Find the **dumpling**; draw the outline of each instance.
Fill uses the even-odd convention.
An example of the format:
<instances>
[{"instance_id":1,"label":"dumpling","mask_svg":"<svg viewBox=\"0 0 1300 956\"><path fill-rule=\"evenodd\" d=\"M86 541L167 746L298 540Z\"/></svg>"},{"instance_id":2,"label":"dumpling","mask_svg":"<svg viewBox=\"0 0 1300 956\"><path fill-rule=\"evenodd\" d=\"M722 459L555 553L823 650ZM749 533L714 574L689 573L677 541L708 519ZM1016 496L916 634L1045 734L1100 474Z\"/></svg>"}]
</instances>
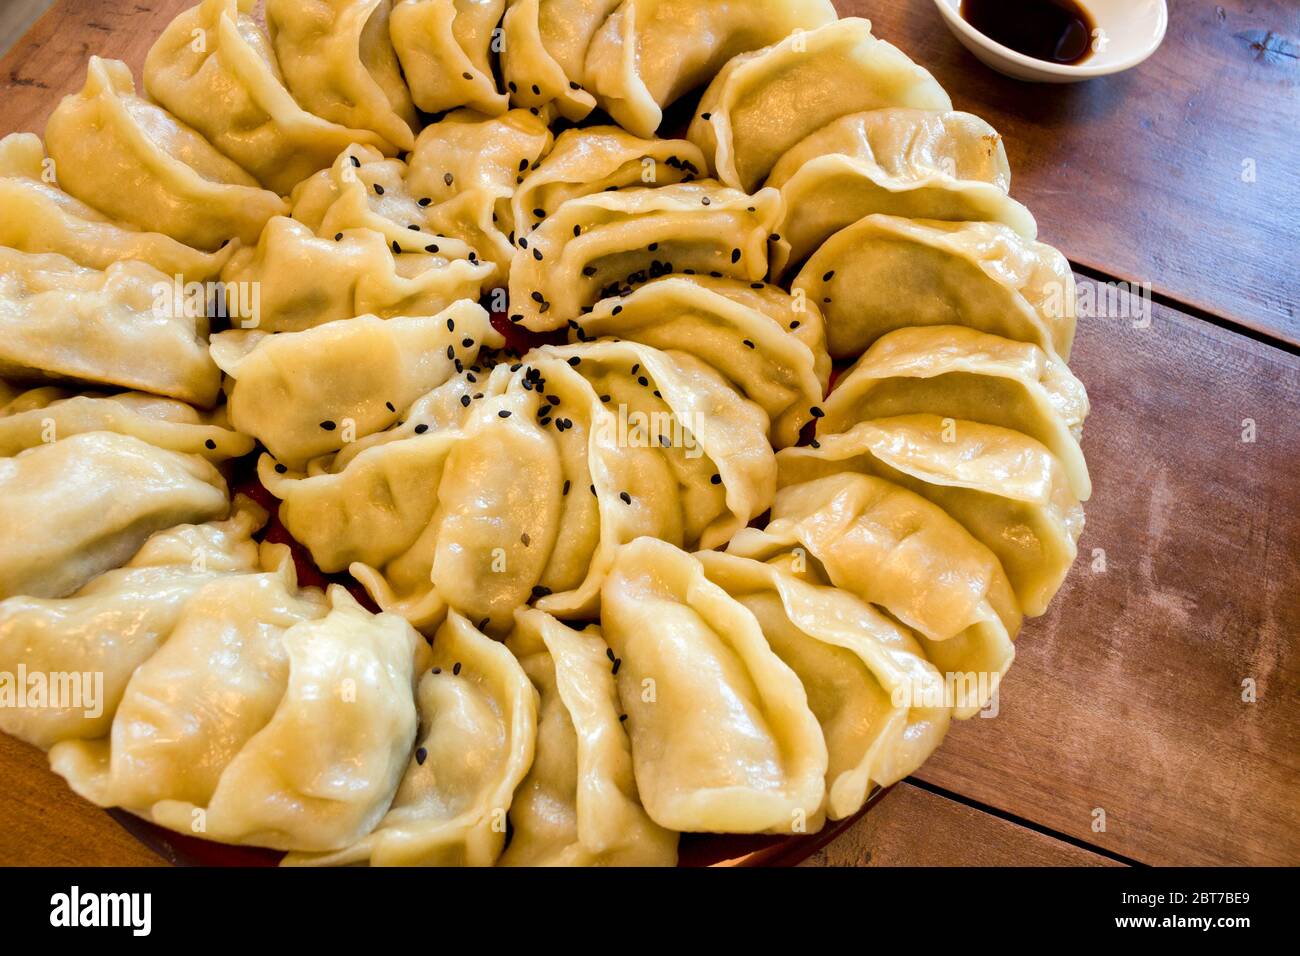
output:
<instances>
[{"instance_id":1,"label":"dumpling","mask_svg":"<svg viewBox=\"0 0 1300 956\"><path fill-rule=\"evenodd\" d=\"M735 56L834 22L838 14L829 0L751 0L742 4L729 0L624 0L599 28L587 48L584 84L619 125L638 136L652 137L662 121L664 108L691 90L704 84Z\"/></svg>"},{"instance_id":2,"label":"dumpling","mask_svg":"<svg viewBox=\"0 0 1300 956\"><path fill-rule=\"evenodd\" d=\"M663 828L687 832L784 833L817 831L822 822L828 756L825 741L798 677L770 648L752 614L707 579L698 559L664 542L643 538L621 548L602 590L602 630L614 656L620 698L626 713L637 789L648 815Z\"/></svg>"},{"instance_id":3,"label":"dumpling","mask_svg":"<svg viewBox=\"0 0 1300 956\"><path fill-rule=\"evenodd\" d=\"M522 668L505 646L486 637L453 610L433 640L431 656L425 656L416 694L419 714L417 745L409 759L390 809L373 832L339 852L323 855L291 853L283 865L335 865L368 862L372 865L491 866L502 852L513 795L533 761L537 726L537 695Z\"/></svg>"},{"instance_id":4,"label":"dumpling","mask_svg":"<svg viewBox=\"0 0 1300 956\"><path fill-rule=\"evenodd\" d=\"M901 328L882 337L838 380L835 390L823 404L824 416L817 427L822 436L846 431L860 421L923 413L999 426L1019 431L1045 445L1066 469L1075 497L1084 502L1091 496L1091 483L1079 440L1090 407L1086 389L1062 361L1036 346L955 326Z\"/></svg>"},{"instance_id":5,"label":"dumpling","mask_svg":"<svg viewBox=\"0 0 1300 956\"><path fill-rule=\"evenodd\" d=\"M506 96L497 89L491 57L495 32L505 7L505 0L395 0L388 29L415 104L422 111L433 114L464 106L492 115L500 114L508 108Z\"/></svg>"},{"instance_id":6,"label":"dumpling","mask_svg":"<svg viewBox=\"0 0 1300 956\"><path fill-rule=\"evenodd\" d=\"M0 598L23 594L38 597L60 597L74 592L92 578L127 561L153 532L184 523L204 522L226 515L229 505L225 481L212 465L200 458L156 448L132 437L105 432L88 432L26 450L15 457L0 459L0 580Z\"/></svg>"},{"instance_id":7,"label":"dumpling","mask_svg":"<svg viewBox=\"0 0 1300 956\"><path fill-rule=\"evenodd\" d=\"M761 186L780 157L807 135L848 114L891 107L950 111L952 100L933 77L894 46L873 36L869 20L847 17L806 33L797 33L767 48L733 58L722 68L703 95L687 135L709 158L712 170L724 184L750 192Z\"/></svg>"},{"instance_id":8,"label":"dumpling","mask_svg":"<svg viewBox=\"0 0 1300 956\"><path fill-rule=\"evenodd\" d=\"M241 432L256 438L283 464L301 471L309 460L334 452L359 438L387 429L404 416L412 403L452 377L461 367L474 365L482 348L500 348L505 341L492 327L488 315L477 303L464 299L435 316L385 319L367 315L284 336L236 329L213 336L211 350L216 362L234 381L228 387L230 420Z\"/></svg>"},{"instance_id":9,"label":"dumpling","mask_svg":"<svg viewBox=\"0 0 1300 956\"><path fill-rule=\"evenodd\" d=\"M133 675L107 741L69 742L51 749L51 765L77 792L102 805L122 804L160 825L205 839L291 850L320 851L344 848L373 830L393 799L415 738L417 719L413 695L415 661L423 642L404 620L391 615L371 615L339 585L330 587L328 610L313 596L298 596L288 557L277 573L236 577L211 584L190 602L168 643Z\"/></svg>"},{"instance_id":10,"label":"dumpling","mask_svg":"<svg viewBox=\"0 0 1300 956\"><path fill-rule=\"evenodd\" d=\"M745 397L762 407L772 421L770 440L777 449L797 443L802 426L813 420L812 410L821 403L830 369L830 360L825 351L819 313L811 306L795 329L754 305L753 299L767 291L786 300L782 312L793 313L793 301L775 286L757 290L733 280L674 276L652 281L627 295L603 300L571 327L570 337L582 341L610 337L688 353L722 373Z\"/></svg>"},{"instance_id":11,"label":"dumpling","mask_svg":"<svg viewBox=\"0 0 1300 956\"><path fill-rule=\"evenodd\" d=\"M1002 222L1030 241L1037 237L1037 224L1028 209L1008 196L1010 174L1002 139L986 122L968 113L899 109L883 109L844 116L793 146L773 168L766 184L781 189L788 214L772 253L775 276L803 263L829 236L868 215L878 213L916 219Z\"/></svg>"},{"instance_id":12,"label":"dumpling","mask_svg":"<svg viewBox=\"0 0 1300 956\"><path fill-rule=\"evenodd\" d=\"M999 223L910 220L875 213L836 233L817 250L794 280L794 291L819 304L826 320L830 354L836 358L856 358L884 333L908 326L961 325L1034 345L1068 360L1075 329L1075 280L1068 261L1059 251L1045 244L1027 240L1010 228Z\"/></svg>"},{"instance_id":13,"label":"dumpling","mask_svg":"<svg viewBox=\"0 0 1300 956\"><path fill-rule=\"evenodd\" d=\"M131 675L168 638L189 599L206 584L222 576L257 571L260 549L250 536L264 524L267 514L246 498L237 498L229 520L200 525L181 525L153 535L124 567L99 575L70 597L55 599L14 596L0 602L0 670L16 675L21 665L31 674L103 675L101 684L93 687L95 700L82 696L81 706L50 707L29 698L29 706L0 706L0 729L44 749L61 740L105 737Z\"/></svg>"},{"instance_id":14,"label":"dumpling","mask_svg":"<svg viewBox=\"0 0 1300 956\"><path fill-rule=\"evenodd\" d=\"M1084 523L1083 511L1060 462L1039 442L1011 429L925 414L861 422L842 434L821 436L818 448L789 449L779 457L782 487L849 470L877 475L932 500L961 523L999 559L1026 615L1042 615L1073 564Z\"/></svg>"},{"instance_id":15,"label":"dumpling","mask_svg":"<svg viewBox=\"0 0 1300 956\"><path fill-rule=\"evenodd\" d=\"M500 864L510 866L671 866L676 864L677 835L654 824L639 803L633 772L630 744L620 719L621 707L607 646L596 626L576 632L539 610L516 611L516 626L506 643L540 694L535 758L510 807L512 837Z\"/></svg>"},{"instance_id":16,"label":"dumpling","mask_svg":"<svg viewBox=\"0 0 1300 956\"><path fill-rule=\"evenodd\" d=\"M54 253L65 256L82 266L102 270L116 262L133 259L148 263L169 277L180 276L184 282L205 282L217 276L235 248L230 244L215 252L205 254L158 232L145 232L111 221L96 210L58 188L52 161L47 159L41 140L31 133L13 134L0 139L0 244L27 253Z\"/></svg>"},{"instance_id":17,"label":"dumpling","mask_svg":"<svg viewBox=\"0 0 1300 956\"><path fill-rule=\"evenodd\" d=\"M554 147L535 170L527 173L513 197L513 224L518 235L526 235L551 213L568 200L631 186L664 186L692 180L705 174L705 161L698 149L685 140L648 140L635 137L613 126L595 126L565 130L556 138Z\"/></svg>"},{"instance_id":18,"label":"dumpling","mask_svg":"<svg viewBox=\"0 0 1300 956\"><path fill-rule=\"evenodd\" d=\"M434 315L461 299L477 300L493 273L492 265L460 259L450 260L426 251L394 254L382 235L370 229L347 230L328 238L317 238L310 228L293 219L280 217L271 220L255 248L240 249L223 272L223 281L259 291L256 318L240 325L268 332L300 331L334 321L370 314L384 318L407 315Z\"/></svg>"},{"instance_id":19,"label":"dumpling","mask_svg":"<svg viewBox=\"0 0 1300 956\"><path fill-rule=\"evenodd\" d=\"M141 261L114 262L103 272L81 267L61 255L23 253L0 245L0 374L24 381L72 381L137 389L205 406L214 404L220 387L220 372L207 354L207 312L197 315L176 295L174 280Z\"/></svg>"},{"instance_id":20,"label":"dumpling","mask_svg":"<svg viewBox=\"0 0 1300 956\"><path fill-rule=\"evenodd\" d=\"M227 428L223 409L215 413L200 413L186 403L137 392L75 394L52 386L28 390L7 400L0 395L0 457L11 457L26 449L81 433L101 431L132 436L158 448L201 456L215 463L247 455L254 447L253 438Z\"/></svg>"},{"instance_id":21,"label":"dumpling","mask_svg":"<svg viewBox=\"0 0 1300 956\"><path fill-rule=\"evenodd\" d=\"M619 6L621 0L510 0L502 24L501 65L512 102L523 107L539 108L551 104L567 119L574 122L584 119L595 107L595 98L582 87L588 46L607 16Z\"/></svg>"},{"instance_id":22,"label":"dumpling","mask_svg":"<svg viewBox=\"0 0 1300 956\"><path fill-rule=\"evenodd\" d=\"M1019 631L1023 616L1007 577L996 556L942 509L909 490L877 477L845 471L780 489L773 504L771 520L765 530L745 529L728 545L727 553L766 561L790 552L803 563L813 563L828 582L884 609L915 633L929 659L945 675L989 675L985 687L1007 670L1014 656L1013 638ZM967 718L987 702L980 699L954 711L954 717Z\"/></svg>"},{"instance_id":23,"label":"dumpling","mask_svg":"<svg viewBox=\"0 0 1300 956\"><path fill-rule=\"evenodd\" d=\"M383 609L399 613L422 629L439 624L450 606L478 623L480 629L505 636L514 609L530 600L554 545L561 507L561 468L556 451L536 423L539 398L532 391L504 395L487 394L470 405L463 425L452 430L408 431L409 437L373 444L341 464L325 462L307 475L278 473L269 457L262 460L258 473L266 487L281 500L280 518L293 537L308 547L319 567L328 573L350 570Z\"/></svg>"},{"instance_id":24,"label":"dumpling","mask_svg":"<svg viewBox=\"0 0 1300 956\"><path fill-rule=\"evenodd\" d=\"M561 328L601 298L618 295L650 280L675 273L696 273L756 282L767 274L767 242L783 215L779 193L769 189L752 196L708 182L684 183L657 188L635 188L569 199L526 237L520 237L510 276L511 320L537 332Z\"/></svg>"},{"instance_id":25,"label":"dumpling","mask_svg":"<svg viewBox=\"0 0 1300 956\"><path fill-rule=\"evenodd\" d=\"M706 576L755 617L770 647L798 676L808 696L808 705L820 723L828 752L826 783L828 817L839 820L859 811L875 786L890 786L915 771L943 740L952 716L945 703L943 679L910 632L846 591L807 583L775 566L715 552L697 554Z\"/></svg>"},{"instance_id":26,"label":"dumpling","mask_svg":"<svg viewBox=\"0 0 1300 956\"><path fill-rule=\"evenodd\" d=\"M123 62L90 57L86 83L81 92L65 97L46 124L46 145L56 167L59 184L71 194L109 216L144 229L154 229L197 249L214 250L233 237L248 245L255 242L267 220L288 210L282 198L260 187L254 178L206 141L202 135L161 108L137 96L130 70Z\"/></svg>"},{"instance_id":27,"label":"dumpling","mask_svg":"<svg viewBox=\"0 0 1300 956\"><path fill-rule=\"evenodd\" d=\"M555 358L575 368L613 416L599 420L602 428L615 430L605 441L621 449L632 447L656 449L672 473L684 546L691 549L719 547L767 509L773 493L774 454L766 438L770 421L760 407L742 397L721 375L699 359L684 352L660 350L630 342L607 341L563 347L543 347L528 354L529 359ZM615 489L600 481L596 493L617 494L625 507L657 509L656 494L643 503L628 489ZM542 409L546 418L568 429L567 408L562 403Z\"/></svg>"},{"instance_id":28,"label":"dumpling","mask_svg":"<svg viewBox=\"0 0 1300 956\"><path fill-rule=\"evenodd\" d=\"M299 184L292 193L292 218L307 225L321 238L329 239L352 230L372 230L382 235L395 255L426 253L448 259L476 259L476 254L467 243L440 234L430 221L427 201L422 202L410 193L406 185L407 167L401 160L388 158L372 147L352 146L339 155L332 165Z\"/></svg>"},{"instance_id":29,"label":"dumpling","mask_svg":"<svg viewBox=\"0 0 1300 956\"><path fill-rule=\"evenodd\" d=\"M265 15L275 53L290 91L302 107L322 118L346 127L373 131L399 152L412 149L418 119L390 37L391 0L266 0Z\"/></svg>"},{"instance_id":30,"label":"dumpling","mask_svg":"<svg viewBox=\"0 0 1300 956\"><path fill-rule=\"evenodd\" d=\"M513 239L515 228L511 199L526 172L550 151L554 140L545 120L525 110L514 110L494 118L469 110L457 110L422 131L409 161L408 189L427 206L426 215L432 227L472 245L482 258L497 265L501 283L507 282L514 250Z\"/></svg>"}]
</instances>

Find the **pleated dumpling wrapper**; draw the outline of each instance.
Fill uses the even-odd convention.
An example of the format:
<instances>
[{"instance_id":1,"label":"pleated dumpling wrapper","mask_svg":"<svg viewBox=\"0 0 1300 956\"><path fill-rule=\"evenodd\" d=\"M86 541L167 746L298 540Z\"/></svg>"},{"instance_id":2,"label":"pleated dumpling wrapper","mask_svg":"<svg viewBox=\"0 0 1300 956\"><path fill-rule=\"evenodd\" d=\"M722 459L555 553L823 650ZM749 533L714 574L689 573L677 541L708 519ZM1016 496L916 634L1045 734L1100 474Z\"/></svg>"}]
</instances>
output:
<instances>
[{"instance_id":1,"label":"pleated dumpling wrapper","mask_svg":"<svg viewBox=\"0 0 1300 956\"><path fill-rule=\"evenodd\" d=\"M284 865L337 865L367 862L382 866L490 866L499 858L505 842L513 797L533 761L537 730L538 696L519 663L504 645L487 637L453 610L434 637L431 654L422 654L416 694L419 718L415 749L408 755L401 781L388 812L370 834L335 853L322 854L290 853Z\"/></svg>"},{"instance_id":2,"label":"pleated dumpling wrapper","mask_svg":"<svg viewBox=\"0 0 1300 956\"><path fill-rule=\"evenodd\" d=\"M602 590L602 632L615 657L620 698L627 714L636 784L649 817L665 828L691 832L776 833L816 832L823 821L828 754L822 732L798 676L772 651L753 615L707 578L699 560L665 542L644 537L620 549Z\"/></svg>"}]
</instances>

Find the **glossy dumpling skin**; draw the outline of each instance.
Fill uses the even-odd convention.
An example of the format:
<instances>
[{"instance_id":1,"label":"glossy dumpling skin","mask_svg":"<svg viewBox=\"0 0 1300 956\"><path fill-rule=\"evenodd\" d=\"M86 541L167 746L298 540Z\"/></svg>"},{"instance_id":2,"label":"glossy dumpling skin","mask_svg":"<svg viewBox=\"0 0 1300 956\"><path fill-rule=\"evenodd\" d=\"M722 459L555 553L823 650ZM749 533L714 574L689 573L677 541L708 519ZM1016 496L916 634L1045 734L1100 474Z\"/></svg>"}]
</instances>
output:
<instances>
[{"instance_id":1,"label":"glossy dumpling skin","mask_svg":"<svg viewBox=\"0 0 1300 956\"><path fill-rule=\"evenodd\" d=\"M1027 240L1005 225L986 222L957 223L906 219L876 214L866 217L834 234L816 251L794 280L794 289L819 304L826 319L830 353L835 358L856 358L884 333L908 326L960 325L1034 345L1068 360L1075 329L1075 281L1068 262L1060 252L1045 244Z\"/></svg>"},{"instance_id":2,"label":"glossy dumpling skin","mask_svg":"<svg viewBox=\"0 0 1300 956\"><path fill-rule=\"evenodd\" d=\"M998 557L1026 615L1042 615L1073 564L1084 523L1083 510L1060 463L1044 445L1019 432L997 426L921 414L861 422L843 434L821 436L818 448L790 449L780 457L782 485L797 484L846 469L874 474L918 493L943 508Z\"/></svg>"},{"instance_id":3,"label":"glossy dumpling skin","mask_svg":"<svg viewBox=\"0 0 1300 956\"><path fill-rule=\"evenodd\" d=\"M776 566L711 551L696 555L710 581L722 588L755 617L771 649L797 674L808 696L809 706L820 723L828 751L827 816L839 820L859 811L874 787L891 785L915 771L941 743L952 717L943 700L943 679L910 632L846 591L805 582Z\"/></svg>"},{"instance_id":4,"label":"glossy dumpling skin","mask_svg":"<svg viewBox=\"0 0 1300 956\"><path fill-rule=\"evenodd\" d=\"M424 203L427 199L426 217L434 229L470 244L484 260L497 265L497 281L503 285L508 280L514 249L515 226L511 200L523 178L550 151L554 139L545 119L518 108L498 116L489 116L470 110L457 110L422 130L409 161L408 189Z\"/></svg>"},{"instance_id":5,"label":"glossy dumpling skin","mask_svg":"<svg viewBox=\"0 0 1300 956\"><path fill-rule=\"evenodd\" d=\"M223 281L259 290L257 315L239 325L268 332L297 332L335 321L371 314L381 317L435 315L459 300L479 298L482 287L493 275L493 266L421 251L394 254L382 234L367 228L346 230L327 238L317 237L309 227L285 216L270 220L256 247L239 250L223 272Z\"/></svg>"},{"instance_id":6,"label":"glossy dumpling skin","mask_svg":"<svg viewBox=\"0 0 1300 956\"><path fill-rule=\"evenodd\" d=\"M779 193L766 190L752 196L705 181L653 188L635 188L570 199L523 239L515 253L510 280L511 320L537 332L555 329L579 318L584 307L665 274L690 272L755 282L767 273L767 240L783 216Z\"/></svg>"},{"instance_id":7,"label":"glossy dumpling skin","mask_svg":"<svg viewBox=\"0 0 1300 956\"><path fill-rule=\"evenodd\" d=\"M46 145L55 164L60 185L72 195L108 215L143 229L154 229L197 249L214 250L233 237L248 245L255 242L267 220L288 210L279 196L261 188L250 174L216 150L202 135L167 112L137 96L130 70L123 62L90 57L85 88L63 99L46 126Z\"/></svg>"},{"instance_id":8,"label":"glossy dumpling skin","mask_svg":"<svg viewBox=\"0 0 1300 956\"><path fill-rule=\"evenodd\" d=\"M622 713L608 649L595 625L577 632L543 612L533 609L516 611L516 626L506 644L540 694L536 754L530 771L515 794L510 811L512 837L500 864L512 866L671 866L676 864L677 835L654 824L640 804L634 779L630 743L619 717Z\"/></svg>"},{"instance_id":9,"label":"glossy dumpling skin","mask_svg":"<svg viewBox=\"0 0 1300 956\"><path fill-rule=\"evenodd\" d=\"M662 122L664 108L686 93L710 80L733 56L772 44L798 30L808 31L836 21L836 12L829 0L755 0L741 4L727 0L624 0L599 28L587 49L585 86L619 125L638 136L651 137Z\"/></svg>"},{"instance_id":10,"label":"glossy dumpling skin","mask_svg":"<svg viewBox=\"0 0 1300 956\"><path fill-rule=\"evenodd\" d=\"M204 135L210 143L275 193L286 196L298 182L332 162L351 143L387 144L376 133L335 125L300 108L285 86L268 37L251 14L253 0L204 0L176 17L150 48L143 74L144 86L153 100Z\"/></svg>"},{"instance_id":11,"label":"glossy dumpling skin","mask_svg":"<svg viewBox=\"0 0 1300 956\"><path fill-rule=\"evenodd\" d=\"M827 238L865 216L877 213L916 219L1001 222L1031 241L1037 237L1037 224L1029 210L1008 196L1010 173L1002 139L986 122L968 113L907 109L880 109L845 116L810 135L785 153L769 174L767 185L781 189L788 213L772 252L774 275L803 263Z\"/></svg>"},{"instance_id":12,"label":"glossy dumpling skin","mask_svg":"<svg viewBox=\"0 0 1300 956\"><path fill-rule=\"evenodd\" d=\"M60 597L72 593L99 574L125 563L152 533L184 523L198 523L225 516L229 506L225 481L217 470L203 459L156 448L132 437L104 432L88 432L32 448L12 458L0 459L0 598L23 594L39 597Z\"/></svg>"},{"instance_id":13,"label":"glossy dumpling skin","mask_svg":"<svg viewBox=\"0 0 1300 956\"><path fill-rule=\"evenodd\" d=\"M379 866L491 866L501 854L507 831L507 816L515 791L533 762L537 727L538 696L518 662L505 646L488 638L453 610L434 638L431 654L420 654L421 668L416 695L419 717L418 734L390 809L370 835L337 852L323 855L290 853L283 865L337 865L367 862Z\"/></svg>"},{"instance_id":14,"label":"glossy dumpling skin","mask_svg":"<svg viewBox=\"0 0 1300 956\"><path fill-rule=\"evenodd\" d=\"M690 354L721 372L745 397L762 407L772 421L770 440L777 449L797 443L802 426L813 420L812 409L821 403L830 367L822 336L820 315L813 306L805 309L795 330L781 320L795 312L796 303L779 288L760 285L759 290L734 280L675 276L649 282L626 296L602 300L571 329L569 337L582 341L610 337ZM761 296L775 298L781 319L758 307Z\"/></svg>"},{"instance_id":15,"label":"glossy dumpling skin","mask_svg":"<svg viewBox=\"0 0 1300 956\"><path fill-rule=\"evenodd\" d=\"M389 33L391 0L267 0L265 14L275 52L290 92L306 110L341 126L372 131L398 151L411 150L417 118Z\"/></svg>"},{"instance_id":16,"label":"glossy dumpling skin","mask_svg":"<svg viewBox=\"0 0 1300 956\"><path fill-rule=\"evenodd\" d=\"M823 405L825 414L817 428L823 436L844 432L860 421L924 413L1004 427L1019 431L1045 445L1066 469L1073 492L1081 502L1089 499L1092 487L1079 441L1090 406L1086 388L1060 359L1032 345L956 326L901 328L882 337L837 381L835 390Z\"/></svg>"},{"instance_id":17,"label":"glossy dumpling skin","mask_svg":"<svg viewBox=\"0 0 1300 956\"><path fill-rule=\"evenodd\" d=\"M423 642L400 617L369 614L339 586L330 587L327 609L316 595L298 595L291 571L284 565L273 575L245 576L215 583L195 597L168 643L133 676L107 742L62 744L51 751L51 765L79 792L98 803L122 803L161 826L208 839L292 850L323 851L346 846L371 831L391 803L416 734L413 682L416 655ZM210 700L230 700L230 709L204 706Z\"/></svg>"},{"instance_id":18,"label":"glossy dumpling skin","mask_svg":"<svg viewBox=\"0 0 1300 956\"><path fill-rule=\"evenodd\" d=\"M415 105L422 111L433 114L465 106L494 116L507 110L507 97L497 90L490 54L493 47L494 32L505 8L505 0L397 0L393 6L389 27L392 40Z\"/></svg>"},{"instance_id":19,"label":"glossy dumpling skin","mask_svg":"<svg viewBox=\"0 0 1300 956\"><path fill-rule=\"evenodd\" d=\"M380 319L371 315L335 322L297 333L276 336L254 331L233 330L213 336L211 348L215 360L234 381L228 387L230 420L239 430L258 439L282 464L301 471L311 459L340 450L346 444L388 428L404 416L412 403L452 377L460 366L473 366L482 348L498 348L505 342L491 326L488 314L475 302L462 300L435 316Z\"/></svg>"},{"instance_id":20,"label":"glossy dumpling skin","mask_svg":"<svg viewBox=\"0 0 1300 956\"><path fill-rule=\"evenodd\" d=\"M58 188L54 165L46 156L41 139L30 133L15 133L0 139L0 244L27 253L57 253L85 267L102 270L116 262L133 259L148 263L169 277L179 275L186 282L204 282L216 276L235 249L229 245L214 253L201 252L160 233L142 231L114 221Z\"/></svg>"},{"instance_id":21,"label":"glossy dumpling skin","mask_svg":"<svg viewBox=\"0 0 1300 956\"><path fill-rule=\"evenodd\" d=\"M951 110L951 99L933 77L894 46L872 36L869 20L847 17L808 32L794 34L765 49L738 56L724 66L704 93L687 135L710 159L712 170L726 185L752 192L761 186L780 157L806 136L845 115L861 111L893 107L939 110Z\"/></svg>"},{"instance_id":22,"label":"glossy dumpling skin","mask_svg":"<svg viewBox=\"0 0 1300 956\"><path fill-rule=\"evenodd\" d=\"M940 673L1002 675L1015 657L1012 641L1022 623L1022 612L998 558L942 509L913 492L883 479L847 470L779 490L773 506L771 520L765 530L745 529L728 545L728 553L764 561L789 554L806 563L813 562L828 582L884 609L913 632ZM953 712L958 719L971 716L986 702L981 699Z\"/></svg>"},{"instance_id":23,"label":"glossy dumpling skin","mask_svg":"<svg viewBox=\"0 0 1300 956\"><path fill-rule=\"evenodd\" d=\"M554 146L535 170L528 172L515 192L512 204L514 229L519 236L527 235L547 216L569 200L618 188L641 186L665 186L695 179L706 174L704 157L694 145L684 140L641 139L612 126L593 126L566 130L556 138Z\"/></svg>"},{"instance_id":24,"label":"glossy dumpling skin","mask_svg":"<svg viewBox=\"0 0 1300 956\"><path fill-rule=\"evenodd\" d=\"M567 119L575 122L586 117L595 107L595 98L582 87L588 46L607 16L619 6L620 0L509 0L502 26L501 64L511 101L520 107L540 108L549 104Z\"/></svg>"},{"instance_id":25,"label":"glossy dumpling skin","mask_svg":"<svg viewBox=\"0 0 1300 956\"><path fill-rule=\"evenodd\" d=\"M21 381L71 381L138 389L204 406L213 405L220 387L220 373L207 354L207 316L194 316L175 295L174 280L141 261L113 263L103 272L81 267L57 254L28 254L0 246L0 373Z\"/></svg>"},{"instance_id":26,"label":"glossy dumpling skin","mask_svg":"<svg viewBox=\"0 0 1300 956\"><path fill-rule=\"evenodd\" d=\"M11 457L26 449L81 433L102 431L132 436L158 448L200 456L216 463L248 454L253 449L254 439L226 427L224 408L216 413L202 413L182 402L137 392L75 394L55 387L41 387L28 390L9 399L0 396L0 457Z\"/></svg>"},{"instance_id":27,"label":"glossy dumpling skin","mask_svg":"<svg viewBox=\"0 0 1300 956\"><path fill-rule=\"evenodd\" d=\"M637 788L649 816L662 827L688 832L811 832L821 827L828 757L825 743L798 676L771 651L753 615L707 579L698 560L666 543L644 537L620 549L602 591L602 630L616 658L619 695L626 713Z\"/></svg>"},{"instance_id":28,"label":"glossy dumpling skin","mask_svg":"<svg viewBox=\"0 0 1300 956\"><path fill-rule=\"evenodd\" d=\"M204 585L223 576L258 571L260 550L250 536L264 524L266 513L247 499L239 498L230 519L201 525L181 525L153 535L125 566L100 575L69 597L54 599L19 596L0 601L0 669L16 674L21 664L31 673L103 673L102 693L96 707L0 707L0 730L43 748L68 739L95 739L106 735L131 675L168 638L187 603Z\"/></svg>"}]
</instances>

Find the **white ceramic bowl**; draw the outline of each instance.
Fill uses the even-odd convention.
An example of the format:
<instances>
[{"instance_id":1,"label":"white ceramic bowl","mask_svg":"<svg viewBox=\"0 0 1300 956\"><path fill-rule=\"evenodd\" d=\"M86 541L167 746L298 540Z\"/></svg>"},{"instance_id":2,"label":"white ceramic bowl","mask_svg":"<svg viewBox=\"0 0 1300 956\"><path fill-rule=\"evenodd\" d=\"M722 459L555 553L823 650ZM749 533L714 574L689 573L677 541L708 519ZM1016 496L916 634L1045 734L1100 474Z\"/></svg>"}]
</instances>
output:
<instances>
[{"instance_id":1,"label":"white ceramic bowl","mask_svg":"<svg viewBox=\"0 0 1300 956\"><path fill-rule=\"evenodd\" d=\"M1160 46L1167 28L1168 14L1165 0L1079 0L1103 34L1100 44L1094 39L1094 52L1078 65L1057 64L1026 56L990 39L971 26L960 14L961 0L934 0L949 28L963 45L989 67L1013 78L1035 82L1070 83L1124 71L1144 61Z\"/></svg>"}]
</instances>

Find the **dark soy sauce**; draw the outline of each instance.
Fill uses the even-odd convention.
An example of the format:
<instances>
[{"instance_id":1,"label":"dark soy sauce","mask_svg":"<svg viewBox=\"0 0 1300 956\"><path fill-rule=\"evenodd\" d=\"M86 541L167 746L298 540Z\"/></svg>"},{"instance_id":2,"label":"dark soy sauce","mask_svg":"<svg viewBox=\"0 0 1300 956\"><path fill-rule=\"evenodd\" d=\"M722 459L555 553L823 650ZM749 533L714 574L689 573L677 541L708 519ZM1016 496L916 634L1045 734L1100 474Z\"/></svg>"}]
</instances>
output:
<instances>
[{"instance_id":1,"label":"dark soy sauce","mask_svg":"<svg viewBox=\"0 0 1300 956\"><path fill-rule=\"evenodd\" d=\"M1094 23L1087 11L1075 0L961 0L961 14L975 29L989 38L1024 55L1056 64L1078 64L1090 55Z\"/></svg>"}]
</instances>

